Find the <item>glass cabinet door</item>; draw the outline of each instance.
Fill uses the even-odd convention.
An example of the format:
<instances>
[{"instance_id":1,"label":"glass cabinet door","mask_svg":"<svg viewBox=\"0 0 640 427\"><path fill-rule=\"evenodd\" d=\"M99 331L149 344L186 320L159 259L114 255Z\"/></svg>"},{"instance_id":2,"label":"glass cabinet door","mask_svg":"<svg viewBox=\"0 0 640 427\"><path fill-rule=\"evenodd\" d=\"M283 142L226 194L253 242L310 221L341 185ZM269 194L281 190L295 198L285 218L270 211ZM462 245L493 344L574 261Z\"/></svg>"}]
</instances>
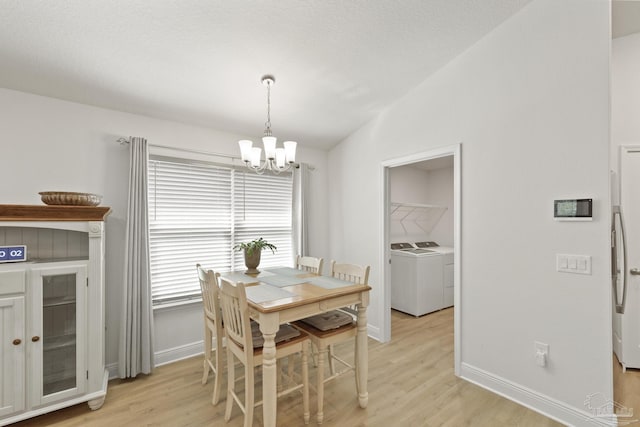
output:
<instances>
[{"instance_id":1,"label":"glass cabinet door","mask_svg":"<svg viewBox=\"0 0 640 427\"><path fill-rule=\"evenodd\" d=\"M32 403L39 404L51 402L84 392L86 381L86 373L84 360L85 300L87 273L86 264L50 263L42 267L37 267L32 270L32 292L34 303L31 343L33 382Z\"/></svg>"}]
</instances>

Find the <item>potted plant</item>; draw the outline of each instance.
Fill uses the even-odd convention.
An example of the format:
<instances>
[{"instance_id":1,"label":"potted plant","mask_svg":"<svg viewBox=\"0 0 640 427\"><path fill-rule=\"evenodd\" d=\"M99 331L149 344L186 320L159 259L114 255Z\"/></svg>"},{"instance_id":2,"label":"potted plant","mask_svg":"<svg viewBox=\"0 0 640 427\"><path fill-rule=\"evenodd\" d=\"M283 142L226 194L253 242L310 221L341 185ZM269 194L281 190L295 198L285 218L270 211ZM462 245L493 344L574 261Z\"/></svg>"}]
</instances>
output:
<instances>
[{"instance_id":1,"label":"potted plant","mask_svg":"<svg viewBox=\"0 0 640 427\"><path fill-rule=\"evenodd\" d=\"M268 242L261 237L261 238L246 242L240 243L234 246L234 250L238 251L243 250L244 254L245 265L248 269L244 273L251 274L255 274L259 273L258 267L260 263L262 249L270 249L274 254L277 248L276 246Z\"/></svg>"}]
</instances>

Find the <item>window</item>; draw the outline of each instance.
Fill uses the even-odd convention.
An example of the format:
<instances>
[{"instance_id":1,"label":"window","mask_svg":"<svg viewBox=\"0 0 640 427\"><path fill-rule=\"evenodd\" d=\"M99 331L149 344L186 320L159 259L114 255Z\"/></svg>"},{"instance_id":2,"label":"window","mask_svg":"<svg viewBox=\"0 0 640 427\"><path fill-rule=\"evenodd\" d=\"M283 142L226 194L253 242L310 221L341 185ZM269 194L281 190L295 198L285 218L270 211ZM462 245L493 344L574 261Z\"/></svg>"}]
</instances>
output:
<instances>
[{"instance_id":1,"label":"window","mask_svg":"<svg viewBox=\"0 0 640 427\"><path fill-rule=\"evenodd\" d=\"M292 181L291 174L269 175L258 175L252 172L235 169L229 166L152 156L149 162L149 212L150 262L153 305L159 305L200 298L200 291L195 268L196 263L218 271L228 271L244 268L243 253L231 250L235 244L261 237L278 246L275 255L268 250L262 253L261 267L292 266Z\"/></svg>"}]
</instances>

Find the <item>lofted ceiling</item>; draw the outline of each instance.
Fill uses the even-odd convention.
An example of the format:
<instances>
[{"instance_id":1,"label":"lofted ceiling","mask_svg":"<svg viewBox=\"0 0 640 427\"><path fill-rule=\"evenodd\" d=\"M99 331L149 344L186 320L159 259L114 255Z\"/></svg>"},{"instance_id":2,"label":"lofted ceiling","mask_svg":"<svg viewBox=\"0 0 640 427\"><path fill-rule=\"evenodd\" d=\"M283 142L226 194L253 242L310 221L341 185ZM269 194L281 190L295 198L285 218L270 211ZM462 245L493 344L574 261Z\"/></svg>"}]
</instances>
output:
<instances>
[{"instance_id":1,"label":"lofted ceiling","mask_svg":"<svg viewBox=\"0 0 640 427\"><path fill-rule=\"evenodd\" d=\"M640 0L613 0L611 12L612 16L612 37L615 38L621 37L635 33L640 32Z\"/></svg>"},{"instance_id":2,"label":"lofted ceiling","mask_svg":"<svg viewBox=\"0 0 640 427\"><path fill-rule=\"evenodd\" d=\"M262 74L274 74L277 81L272 90L272 130L279 139L295 139L302 145L326 149L343 139L527 4L531 0L207 0L66 0L62 1L2 0L0 19L0 87L43 95L117 110L211 127L259 138L266 119L266 89L259 83Z\"/></svg>"},{"instance_id":3,"label":"lofted ceiling","mask_svg":"<svg viewBox=\"0 0 640 427\"><path fill-rule=\"evenodd\" d=\"M129 112L190 123L257 137L261 136L266 118L266 90L259 81L263 74L275 74L276 83L272 90L272 130L280 140L293 139L303 145L330 148L527 4L529 0L191 0L66 0L62 1L2 0L0 19L0 87Z\"/></svg>"}]
</instances>

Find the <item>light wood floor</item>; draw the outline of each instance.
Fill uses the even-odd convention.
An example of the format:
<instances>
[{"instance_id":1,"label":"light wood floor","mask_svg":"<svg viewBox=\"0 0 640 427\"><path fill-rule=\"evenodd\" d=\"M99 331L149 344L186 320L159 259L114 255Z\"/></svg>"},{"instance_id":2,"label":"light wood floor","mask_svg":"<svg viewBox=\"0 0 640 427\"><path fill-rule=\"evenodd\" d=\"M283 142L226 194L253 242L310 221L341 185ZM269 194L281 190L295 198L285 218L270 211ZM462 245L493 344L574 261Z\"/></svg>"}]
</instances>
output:
<instances>
[{"instance_id":1,"label":"light wood floor","mask_svg":"<svg viewBox=\"0 0 640 427\"><path fill-rule=\"evenodd\" d=\"M613 358L613 368L614 390L614 401L626 408L633 409L634 417L632 418L638 419L640 416L640 370L636 369L628 369L624 373L622 367L614 353Z\"/></svg>"},{"instance_id":2,"label":"light wood floor","mask_svg":"<svg viewBox=\"0 0 640 427\"><path fill-rule=\"evenodd\" d=\"M369 404L367 409L358 408L353 374L348 374L328 384L325 389L325 426L403 426L439 426L544 427L561 425L543 416L454 376L453 371L453 309L447 309L417 319L397 312L392 312L392 342L383 344L369 340ZM129 426L222 426L236 427L242 425L242 415L236 405L230 423L224 423L225 398L215 407L211 405L212 381L203 387L200 382L202 373L202 357L196 357L160 367L151 375L128 381L115 380L110 382L106 401L102 409L92 412L83 404L15 424L14 427L41 426L77 427L82 426L112 427ZM278 426L302 426L301 395L294 394L278 399ZM337 346L338 353L348 356L352 355L351 345ZM253 425L262 425L261 407L257 409ZM310 392L313 425L315 417L315 392ZM310 378L314 378L315 371L310 368Z\"/></svg>"}]
</instances>

